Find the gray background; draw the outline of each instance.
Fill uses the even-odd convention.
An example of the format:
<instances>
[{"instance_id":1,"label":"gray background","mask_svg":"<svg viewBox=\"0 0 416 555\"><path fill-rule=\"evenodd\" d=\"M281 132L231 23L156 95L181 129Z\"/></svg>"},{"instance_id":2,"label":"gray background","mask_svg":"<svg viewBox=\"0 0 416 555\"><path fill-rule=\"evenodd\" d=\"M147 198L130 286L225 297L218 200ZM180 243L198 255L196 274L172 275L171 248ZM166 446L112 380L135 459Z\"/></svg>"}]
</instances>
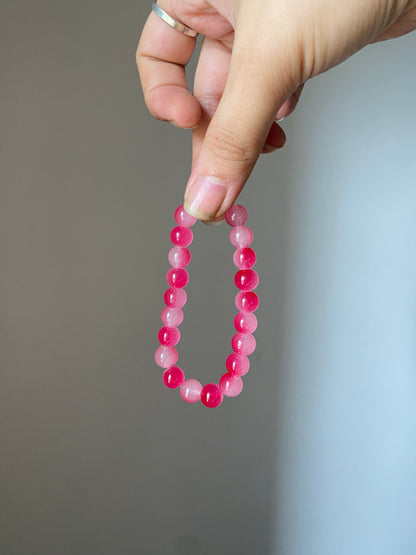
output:
<instances>
[{"instance_id":1,"label":"gray background","mask_svg":"<svg viewBox=\"0 0 416 555\"><path fill-rule=\"evenodd\" d=\"M283 123L289 139L284 151L262 158L241 198L250 211L261 276L258 345L243 393L215 410L187 405L161 384L161 370L153 363L174 209L181 201L190 166L190 134L151 119L139 90L133 52L151 3L72 0L68 2L3 0L0 24L0 196L0 554L5 555L117 554L174 555L413 555L416 551L416 300L415 35L368 48L342 66L308 84L297 112ZM233 330L233 270L226 226L211 228L197 224L179 359L187 374L209 382L221 375Z\"/></svg>"}]
</instances>

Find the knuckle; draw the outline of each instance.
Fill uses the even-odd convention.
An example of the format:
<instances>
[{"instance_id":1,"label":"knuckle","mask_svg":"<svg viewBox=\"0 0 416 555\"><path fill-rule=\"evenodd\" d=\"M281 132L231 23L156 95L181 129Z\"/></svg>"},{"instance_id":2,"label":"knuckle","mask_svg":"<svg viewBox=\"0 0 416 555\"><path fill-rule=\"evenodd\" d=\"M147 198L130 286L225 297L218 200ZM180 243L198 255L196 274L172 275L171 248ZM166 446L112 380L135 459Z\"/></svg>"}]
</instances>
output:
<instances>
[{"instance_id":1,"label":"knuckle","mask_svg":"<svg viewBox=\"0 0 416 555\"><path fill-rule=\"evenodd\" d=\"M247 143L242 142L241 138L237 130L234 129L216 128L210 138L210 144L211 150L216 157L227 162L238 162L244 165L249 164L257 156L257 152L255 148Z\"/></svg>"}]
</instances>

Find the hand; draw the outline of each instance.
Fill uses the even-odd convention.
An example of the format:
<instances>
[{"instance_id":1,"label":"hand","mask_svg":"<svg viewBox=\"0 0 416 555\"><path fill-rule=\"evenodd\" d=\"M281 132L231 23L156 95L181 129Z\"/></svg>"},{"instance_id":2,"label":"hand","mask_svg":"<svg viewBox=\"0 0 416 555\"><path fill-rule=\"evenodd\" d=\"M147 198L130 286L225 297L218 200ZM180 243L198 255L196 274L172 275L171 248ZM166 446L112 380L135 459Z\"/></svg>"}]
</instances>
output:
<instances>
[{"instance_id":1,"label":"hand","mask_svg":"<svg viewBox=\"0 0 416 555\"><path fill-rule=\"evenodd\" d=\"M196 72L193 96L188 90L185 78L185 68L194 50L195 40L172 28L152 12L144 28L137 51L137 63L147 106L154 116L180 127L193 129L193 147L192 170L185 193L185 209L200 219L221 219L225 211L232 205L248 178L260 154L283 146L285 139L283 131L274 120L289 114L295 107L303 85L306 81L338 64L371 42L400 36L416 29L416 0L352 0L345 2L329 0L160 0L159 5L174 18L204 35Z\"/></svg>"}]
</instances>

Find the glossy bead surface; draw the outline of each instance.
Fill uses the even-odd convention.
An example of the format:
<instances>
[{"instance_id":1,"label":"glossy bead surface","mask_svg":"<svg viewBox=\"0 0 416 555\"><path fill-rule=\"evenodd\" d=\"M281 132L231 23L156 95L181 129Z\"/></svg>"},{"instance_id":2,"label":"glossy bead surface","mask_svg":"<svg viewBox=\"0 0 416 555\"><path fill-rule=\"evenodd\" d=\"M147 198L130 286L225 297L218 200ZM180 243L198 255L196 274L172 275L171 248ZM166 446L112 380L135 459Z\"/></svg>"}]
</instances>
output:
<instances>
[{"instance_id":1,"label":"glossy bead surface","mask_svg":"<svg viewBox=\"0 0 416 555\"><path fill-rule=\"evenodd\" d=\"M186 293L184 289L171 288L165 291L164 297L164 301L167 307L172 308L182 308L186 303L187 297Z\"/></svg>"},{"instance_id":2,"label":"glossy bead surface","mask_svg":"<svg viewBox=\"0 0 416 555\"><path fill-rule=\"evenodd\" d=\"M164 326L159 330L158 335L158 339L161 345L169 347L177 345L180 340L180 333L177 327L170 327Z\"/></svg>"},{"instance_id":3,"label":"glossy bead surface","mask_svg":"<svg viewBox=\"0 0 416 555\"><path fill-rule=\"evenodd\" d=\"M214 408L220 405L223 399L223 395L218 385L211 383L204 386L201 391L201 400L204 405L210 408Z\"/></svg>"},{"instance_id":4,"label":"glossy bead surface","mask_svg":"<svg viewBox=\"0 0 416 555\"><path fill-rule=\"evenodd\" d=\"M240 291L236 296L235 301L235 305L238 310L242 312L253 312L259 307L259 302L257 294L252 291Z\"/></svg>"},{"instance_id":5,"label":"glossy bead surface","mask_svg":"<svg viewBox=\"0 0 416 555\"><path fill-rule=\"evenodd\" d=\"M241 226L233 227L229 234L231 244L237 248L241 248L248 247L252 242L253 238L253 234L250 228L246 226L242 225Z\"/></svg>"},{"instance_id":6,"label":"glossy bead surface","mask_svg":"<svg viewBox=\"0 0 416 555\"><path fill-rule=\"evenodd\" d=\"M233 261L235 265L240 269L247 269L251 268L255 265L256 261L256 255L253 249L249 247L242 247L244 248L239 248L234 252L233 257Z\"/></svg>"},{"instance_id":7,"label":"glossy bead surface","mask_svg":"<svg viewBox=\"0 0 416 555\"><path fill-rule=\"evenodd\" d=\"M234 325L237 332L242 333L252 333L256 330L258 323L256 316L251 312L239 312L234 319Z\"/></svg>"},{"instance_id":8,"label":"glossy bead surface","mask_svg":"<svg viewBox=\"0 0 416 555\"><path fill-rule=\"evenodd\" d=\"M241 290L245 291L249 291L254 289L258 286L259 280L257 272L251 269L245 270L240 270L236 272L234 280L236 286Z\"/></svg>"},{"instance_id":9,"label":"glossy bead surface","mask_svg":"<svg viewBox=\"0 0 416 555\"><path fill-rule=\"evenodd\" d=\"M182 268L171 268L167 273L166 278L169 286L173 288L179 288L181 289L186 286L189 280L189 275L186 269Z\"/></svg>"},{"instance_id":10,"label":"glossy bead surface","mask_svg":"<svg viewBox=\"0 0 416 555\"><path fill-rule=\"evenodd\" d=\"M163 372L162 379L165 386L171 389L174 389L178 387L183 383L185 375L182 369L176 366L172 366L167 369Z\"/></svg>"},{"instance_id":11,"label":"glossy bead surface","mask_svg":"<svg viewBox=\"0 0 416 555\"><path fill-rule=\"evenodd\" d=\"M193 238L193 234L191 230L187 227L183 226L176 226L171 230L170 238L173 244L180 247L185 247L189 246L192 242Z\"/></svg>"},{"instance_id":12,"label":"glossy bead surface","mask_svg":"<svg viewBox=\"0 0 416 555\"><path fill-rule=\"evenodd\" d=\"M228 224L233 227L238 226L244 225L248 217L248 213L245 207L241 205L233 205L225 214L225 218Z\"/></svg>"},{"instance_id":13,"label":"glossy bead surface","mask_svg":"<svg viewBox=\"0 0 416 555\"><path fill-rule=\"evenodd\" d=\"M243 382L240 376L236 374L231 374L227 372L220 379L219 383L219 387L223 395L230 397L234 397L240 394L243 388Z\"/></svg>"},{"instance_id":14,"label":"glossy bead surface","mask_svg":"<svg viewBox=\"0 0 416 555\"><path fill-rule=\"evenodd\" d=\"M178 353L174 347L169 347L161 346L156 349L155 356L155 361L157 365L163 368L167 368L171 366L175 365L178 359Z\"/></svg>"},{"instance_id":15,"label":"glossy bead surface","mask_svg":"<svg viewBox=\"0 0 416 555\"><path fill-rule=\"evenodd\" d=\"M193 379L186 379L182 384L180 388L180 396L185 402L192 403L198 402L201 398L201 393L202 387L201 383L197 380Z\"/></svg>"},{"instance_id":16,"label":"glossy bead surface","mask_svg":"<svg viewBox=\"0 0 416 555\"><path fill-rule=\"evenodd\" d=\"M253 335L249 334L236 333L232 339L232 347L235 353L245 355L249 355L255 351L256 345L256 341Z\"/></svg>"},{"instance_id":17,"label":"glossy bead surface","mask_svg":"<svg viewBox=\"0 0 416 555\"><path fill-rule=\"evenodd\" d=\"M189 227L194 225L197 220L198 219L194 217L187 213L184 208L182 204L181 206L180 206L176 209L175 214L175 220L179 226L184 226Z\"/></svg>"},{"instance_id":18,"label":"glossy bead surface","mask_svg":"<svg viewBox=\"0 0 416 555\"><path fill-rule=\"evenodd\" d=\"M190 263L191 259L191 255L190 251L185 247L181 247L175 246L168 252L168 260L171 265L175 268L184 268Z\"/></svg>"},{"instance_id":19,"label":"glossy bead surface","mask_svg":"<svg viewBox=\"0 0 416 555\"><path fill-rule=\"evenodd\" d=\"M179 308L173 308L165 307L161 313L161 319L163 323L167 326L172 327L177 327L182 323L183 319L183 311Z\"/></svg>"},{"instance_id":20,"label":"glossy bead surface","mask_svg":"<svg viewBox=\"0 0 416 555\"><path fill-rule=\"evenodd\" d=\"M226 362L226 367L229 373L234 373L241 376L246 374L250 368L250 364L249 360L246 355L242 355L235 353L233 353L227 357Z\"/></svg>"}]
</instances>

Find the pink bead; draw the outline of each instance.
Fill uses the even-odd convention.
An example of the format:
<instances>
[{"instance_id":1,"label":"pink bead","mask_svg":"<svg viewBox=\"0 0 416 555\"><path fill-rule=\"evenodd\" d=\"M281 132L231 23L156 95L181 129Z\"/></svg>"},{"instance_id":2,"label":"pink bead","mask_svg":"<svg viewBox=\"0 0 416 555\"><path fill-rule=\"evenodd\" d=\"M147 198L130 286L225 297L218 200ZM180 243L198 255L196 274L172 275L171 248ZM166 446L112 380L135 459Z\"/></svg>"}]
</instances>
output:
<instances>
[{"instance_id":1,"label":"pink bead","mask_svg":"<svg viewBox=\"0 0 416 555\"><path fill-rule=\"evenodd\" d=\"M232 339L232 347L235 352L239 354L245 355L249 355L255 351L256 345L256 341L253 335L249 334L236 333Z\"/></svg>"},{"instance_id":2,"label":"pink bead","mask_svg":"<svg viewBox=\"0 0 416 555\"><path fill-rule=\"evenodd\" d=\"M256 316L252 313L246 312L239 312L234 319L234 325L237 332L244 333L252 333L256 330L258 323Z\"/></svg>"},{"instance_id":3,"label":"pink bead","mask_svg":"<svg viewBox=\"0 0 416 555\"><path fill-rule=\"evenodd\" d=\"M197 220L197 219L186 212L183 206L183 204L176 209L175 214L175 219L178 225L180 226L184 226L189 227L194 225Z\"/></svg>"},{"instance_id":4,"label":"pink bead","mask_svg":"<svg viewBox=\"0 0 416 555\"><path fill-rule=\"evenodd\" d=\"M178 353L174 347L169 347L161 346L156 349L155 356L155 360L157 365L163 368L167 368L174 365L178 359Z\"/></svg>"},{"instance_id":5,"label":"pink bead","mask_svg":"<svg viewBox=\"0 0 416 555\"><path fill-rule=\"evenodd\" d=\"M234 397L240 394L243 388L243 382L240 376L235 374L231 374L227 372L220 378L219 385L221 392L225 395L229 397Z\"/></svg>"},{"instance_id":6,"label":"pink bead","mask_svg":"<svg viewBox=\"0 0 416 555\"><path fill-rule=\"evenodd\" d=\"M173 308L165 307L162 311L161 315L161 319L163 323L167 326L172 327L177 327L182 323L183 319L183 311L179 308Z\"/></svg>"},{"instance_id":7,"label":"pink bead","mask_svg":"<svg viewBox=\"0 0 416 555\"><path fill-rule=\"evenodd\" d=\"M248 217L248 213L246 209L241 205L233 205L225 214L225 218L228 224L233 227L242 225L246 222Z\"/></svg>"},{"instance_id":8,"label":"pink bead","mask_svg":"<svg viewBox=\"0 0 416 555\"><path fill-rule=\"evenodd\" d=\"M238 310L242 312L254 312L258 308L259 304L258 296L252 291L240 291L236 296L235 301L235 305Z\"/></svg>"},{"instance_id":9,"label":"pink bead","mask_svg":"<svg viewBox=\"0 0 416 555\"><path fill-rule=\"evenodd\" d=\"M226 367L229 373L240 375L244 375L249 371L250 365L249 359L245 355L241 355L236 353L233 353L227 357L226 362Z\"/></svg>"},{"instance_id":10,"label":"pink bead","mask_svg":"<svg viewBox=\"0 0 416 555\"><path fill-rule=\"evenodd\" d=\"M177 226L172 229L170 236L172 243L180 247L185 247L189 246L192 242L193 238L193 234L191 230L187 227L183 226Z\"/></svg>"},{"instance_id":11,"label":"pink bead","mask_svg":"<svg viewBox=\"0 0 416 555\"><path fill-rule=\"evenodd\" d=\"M182 308L186 304L187 296L185 291L186 290L182 289L171 288L165 291L164 297L164 301L168 308Z\"/></svg>"},{"instance_id":12,"label":"pink bead","mask_svg":"<svg viewBox=\"0 0 416 555\"><path fill-rule=\"evenodd\" d=\"M200 382L194 379L188 379L183 382L180 388L180 395L183 400L189 403L195 403L201 399L201 394L202 386Z\"/></svg>"},{"instance_id":13,"label":"pink bead","mask_svg":"<svg viewBox=\"0 0 416 555\"><path fill-rule=\"evenodd\" d=\"M243 225L232 228L229 235L231 244L235 247L239 248L248 247L252 243L253 239L253 233L249 227Z\"/></svg>"},{"instance_id":14,"label":"pink bead","mask_svg":"<svg viewBox=\"0 0 416 555\"><path fill-rule=\"evenodd\" d=\"M239 270L236 272L234 280L235 284L240 290L247 291L255 289L258 286L259 280L257 272L251 269L245 270Z\"/></svg>"},{"instance_id":15,"label":"pink bead","mask_svg":"<svg viewBox=\"0 0 416 555\"><path fill-rule=\"evenodd\" d=\"M204 405L210 408L214 408L220 405L223 399L223 395L218 385L216 384L207 384L202 388L201 395L201 400Z\"/></svg>"},{"instance_id":16,"label":"pink bead","mask_svg":"<svg viewBox=\"0 0 416 555\"><path fill-rule=\"evenodd\" d=\"M169 347L174 346L180 341L180 333L177 327L170 327L164 326L159 330L158 335L158 339L161 345Z\"/></svg>"},{"instance_id":17,"label":"pink bead","mask_svg":"<svg viewBox=\"0 0 416 555\"><path fill-rule=\"evenodd\" d=\"M245 248L240 248L235 251L233 257L233 261L235 265L240 269L248 269L255 265L256 259L256 255L253 249L249 247L243 247Z\"/></svg>"},{"instance_id":18,"label":"pink bead","mask_svg":"<svg viewBox=\"0 0 416 555\"><path fill-rule=\"evenodd\" d=\"M183 383L185 375L182 369L176 366L172 366L164 371L162 377L163 382L168 388L173 389L177 388Z\"/></svg>"},{"instance_id":19,"label":"pink bead","mask_svg":"<svg viewBox=\"0 0 416 555\"><path fill-rule=\"evenodd\" d=\"M191 260L191 254L188 248L175 246L169 251L168 258L169 262L173 267L178 268L183 268L189 264Z\"/></svg>"},{"instance_id":20,"label":"pink bead","mask_svg":"<svg viewBox=\"0 0 416 555\"><path fill-rule=\"evenodd\" d=\"M169 285L173 288L182 288L186 286L189 280L189 275L186 269L182 268L172 268L167 272L167 276L166 278Z\"/></svg>"}]
</instances>

